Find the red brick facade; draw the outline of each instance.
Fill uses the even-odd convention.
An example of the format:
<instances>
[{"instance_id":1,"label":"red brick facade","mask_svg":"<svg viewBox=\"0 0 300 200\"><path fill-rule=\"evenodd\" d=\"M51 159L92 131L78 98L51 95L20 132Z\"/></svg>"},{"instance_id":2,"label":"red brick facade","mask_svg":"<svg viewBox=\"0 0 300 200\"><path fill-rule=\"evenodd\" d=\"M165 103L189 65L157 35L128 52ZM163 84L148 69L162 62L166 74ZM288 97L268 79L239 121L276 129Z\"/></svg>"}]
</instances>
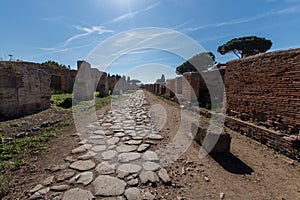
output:
<instances>
[{"instance_id":1,"label":"red brick facade","mask_svg":"<svg viewBox=\"0 0 300 200\"><path fill-rule=\"evenodd\" d=\"M227 112L229 115L237 117L243 120L250 121L258 125L260 125L289 134L298 134L300 130L300 49L293 49L295 50L280 51L254 56L248 58L231 61L226 64L225 84L227 100Z\"/></svg>"}]
</instances>

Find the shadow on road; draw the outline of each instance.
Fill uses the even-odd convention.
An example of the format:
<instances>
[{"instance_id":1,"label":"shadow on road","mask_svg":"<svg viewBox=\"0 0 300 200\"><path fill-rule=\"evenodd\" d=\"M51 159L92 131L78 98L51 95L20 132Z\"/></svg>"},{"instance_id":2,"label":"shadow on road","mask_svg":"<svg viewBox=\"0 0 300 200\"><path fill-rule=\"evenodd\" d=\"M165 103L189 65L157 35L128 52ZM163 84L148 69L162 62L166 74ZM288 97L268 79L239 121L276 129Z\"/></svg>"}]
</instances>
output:
<instances>
[{"instance_id":1,"label":"shadow on road","mask_svg":"<svg viewBox=\"0 0 300 200\"><path fill-rule=\"evenodd\" d=\"M231 173L240 174L250 174L255 171L249 166L241 160L231 153L218 153L210 155L216 162L226 170Z\"/></svg>"}]
</instances>

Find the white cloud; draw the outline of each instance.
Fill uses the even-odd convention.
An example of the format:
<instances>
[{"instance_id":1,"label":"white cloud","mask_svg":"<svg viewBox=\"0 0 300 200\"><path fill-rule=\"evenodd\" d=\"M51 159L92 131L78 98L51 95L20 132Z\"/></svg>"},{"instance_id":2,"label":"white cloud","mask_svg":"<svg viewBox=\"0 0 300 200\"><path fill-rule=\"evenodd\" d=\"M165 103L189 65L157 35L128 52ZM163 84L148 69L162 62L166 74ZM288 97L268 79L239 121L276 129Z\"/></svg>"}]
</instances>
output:
<instances>
[{"instance_id":1,"label":"white cloud","mask_svg":"<svg viewBox=\"0 0 300 200\"><path fill-rule=\"evenodd\" d=\"M77 34L69 38L65 41L63 46L65 46L69 44L71 42L77 39L88 36L94 33L101 34L99 35L106 33L112 33L115 31L107 29L103 26L95 26L89 27L77 26L73 26L78 30L82 31L85 33Z\"/></svg>"},{"instance_id":2,"label":"white cloud","mask_svg":"<svg viewBox=\"0 0 300 200\"><path fill-rule=\"evenodd\" d=\"M187 21L174 27L173 29L177 29L182 27L192 22L194 20L191 20Z\"/></svg>"},{"instance_id":3,"label":"white cloud","mask_svg":"<svg viewBox=\"0 0 300 200\"><path fill-rule=\"evenodd\" d=\"M300 4L295 6L279 10L271 10L267 12L245 18L243 18L232 20L216 23L208 24L190 28L185 29L185 31L190 32L208 28L213 28L217 27L233 25L245 23L253 21L264 18L264 17L277 15L290 14L299 13L300 11Z\"/></svg>"},{"instance_id":4,"label":"white cloud","mask_svg":"<svg viewBox=\"0 0 300 200\"><path fill-rule=\"evenodd\" d=\"M139 11L134 11L136 12L129 12L125 14L115 18L108 22L109 23L113 23L121 21L126 19L133 18L137 13L138 15Z\"/></svg>"},{"instance_id":5,"label":"white cloud","mask_svg":"<svg viewBox=\"0 0 300 200\"><path fill-rule=\"evenodd\" d=\"M277 11L277 14L290 14L299 13L300 11L300 5L296 5L298 6L291 7Z\"/></svg>"},{"instance_id":6,"label":"white cloud","mask_svg":"<svg viewBox=\"0 0 300 200\"><path fill-rule=\"evenodd\" d=\"M153 9L161 4L161 2L157 2L157 3L152 4L143 9L137 10L132 12L132 11L129 12L115 18L105 23L106 24L114 23L117 22L122 21L124 20L133 18L138 14L149 11L149 10Z\"/></svg>"},{"instance_id":7,"label":"white cloud","mask_svg":"<svg viewBox=\"0 0 300 200\"><path fill-rule=\"evenodd\" d=\"M160 5L161 3L162 2L158 2L156 3L155 3L145 8L144 11L147 11L152 9Z\"/></svg>"}]
</instances>

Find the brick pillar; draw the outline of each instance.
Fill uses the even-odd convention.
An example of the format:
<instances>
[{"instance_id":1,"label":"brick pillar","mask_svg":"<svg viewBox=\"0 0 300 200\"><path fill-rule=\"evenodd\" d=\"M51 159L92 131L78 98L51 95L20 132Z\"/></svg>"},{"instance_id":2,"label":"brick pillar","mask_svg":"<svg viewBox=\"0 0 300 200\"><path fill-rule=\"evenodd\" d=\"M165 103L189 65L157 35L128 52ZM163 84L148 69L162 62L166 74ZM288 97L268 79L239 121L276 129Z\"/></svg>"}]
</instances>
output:
<instances>
[{"instance_id":1,"label":"brick pillar","mask_svg":"<svg viewBox=\"0 0 300 200\"><path fill-rule=\"evenodd\" d=\"M183 80L182 76L178 76L180 77L176 77L175 86L175 91L176 95L182 95L182 78Z\"/></svg>"},{"instance_id":2,"label":"brick pillar","mask_svg":"<svg viewBox=\"0 0 300 200\"><path fill-rule=\"evenodd\" d=\"M172 98L176 95L174 94L175 88L175 79L168 79L166 83L166 97L168 98Z\"/></svg>"},{"instance_id":3,"label":"brick pillar","mask_svg":"<svg viewBox=\"0 0 300 200\"><path fill-rule=\"evenodd\" d=\"M83 61L79 61L77 62L78 72L80 73L78 73L74 87L74 97L76 100L83 101L90 100L94 98L95 84L94 78L91 78L92 73L91 72L91 65L87 62Z\"/></svg>"},{"instance_id":4,"label":"brick pillar","mask_svg":"<svg viewBox=\"0 0 300 200\"><path fill-rule=\"evenodd\" d=\"M193 102L197 102L200 94L200 82L201 76L199 73L195 72L187 72L183 74L182 90L183 98L187 101Z\"/></svg>"},{"instance_id":5,"label":"brick pillar","mask_svg":"<svg viewBox=\"0 0 300 200\"><path fill-rule=\"evenodd\" d=\"M107 73L103 72L100 72L100 79L98 83L98 90L100 94L100 97L104 97L109 95L109 89L108 84Z\"/></svg>"}]
</instances>

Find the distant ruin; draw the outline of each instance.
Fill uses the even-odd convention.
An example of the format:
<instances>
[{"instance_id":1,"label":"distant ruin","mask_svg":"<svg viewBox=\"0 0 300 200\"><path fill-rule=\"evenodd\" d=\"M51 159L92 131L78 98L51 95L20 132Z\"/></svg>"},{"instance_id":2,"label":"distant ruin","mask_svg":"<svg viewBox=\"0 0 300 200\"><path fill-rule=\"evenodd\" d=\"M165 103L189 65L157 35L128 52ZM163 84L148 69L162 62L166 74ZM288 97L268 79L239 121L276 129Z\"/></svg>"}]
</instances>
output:
<instances>
[{"instance_id":1,"label":"distant ruin","mask_svg":"<svg viewBox=\"0 0 300 200\"><path fill-rule=\"evenodd\" d=\"M14 118L44 110L50 107L50 103L51 93L73 93L74 89L76 100L81 101L90 100L94 98L94 92L98 90L100 98L113 94L118 94L122 91L136 89L137 85L128 83L118 75L109 76L106 72L102 72L95 68L92 68L88 62L84 61L77 61L77 70L72 70L65 68L54 68L46 67L36 63L26 62L1 61L0 64L0 71L1 75L0 84L0 99L1 103L0 108L0 120ZM82 73L77 73L80 69Z\"/></svg>"}]
</instances>

